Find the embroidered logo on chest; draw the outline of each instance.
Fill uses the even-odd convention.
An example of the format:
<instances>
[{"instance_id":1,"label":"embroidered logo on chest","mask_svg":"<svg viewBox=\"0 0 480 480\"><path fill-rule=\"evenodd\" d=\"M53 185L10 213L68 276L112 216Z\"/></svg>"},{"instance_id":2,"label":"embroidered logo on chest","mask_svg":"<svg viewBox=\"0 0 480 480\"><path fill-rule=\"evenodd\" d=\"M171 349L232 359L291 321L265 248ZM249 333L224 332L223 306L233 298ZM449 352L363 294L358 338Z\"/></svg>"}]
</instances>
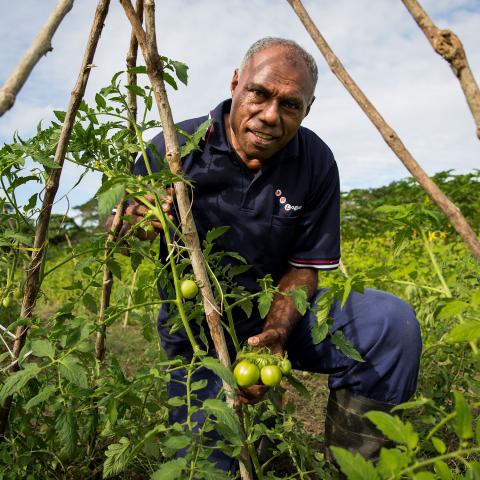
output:
<instances>
[{"instance_id":1,"label":"embroidered logo on chest","mask_svg":"<svg viewBox=\"0 0 480 480\"><path fill-rule=\"evenodd\" d=\"M288 212L291 211L297 211L301 209L302 209L302 205L292 205L288 202L286 197L282 195L282 191L280 189L276 189L275 192L275 196L277 197L280 204L283 209Z\"/></svg>"}]
</instances>

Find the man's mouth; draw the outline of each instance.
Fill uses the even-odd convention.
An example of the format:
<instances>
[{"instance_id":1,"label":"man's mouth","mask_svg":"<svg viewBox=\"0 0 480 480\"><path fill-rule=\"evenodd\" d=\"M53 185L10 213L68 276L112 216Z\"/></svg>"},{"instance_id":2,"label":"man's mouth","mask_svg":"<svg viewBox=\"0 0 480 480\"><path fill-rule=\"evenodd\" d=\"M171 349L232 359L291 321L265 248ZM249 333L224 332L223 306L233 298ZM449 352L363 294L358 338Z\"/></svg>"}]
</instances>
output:
<instances>
[{"instance_id":1,"label":"man's mouth","mask_svg":"<svg viewBox=\"0 0 480 480\"><path fill-rule=\"evenodd\" d=\"M276 139L277 138L272 135L264 132L252 130L250 130L253 135L259 140L263 143L266 142L270 142L276 140Z\"/></svg>"},{"instance_id":2,"label":"man's mouth","mask_svg":"<svg viewBox=\"0 0 480 480\"><path fill-rule=\"evenodd\" d=\"M266 133L255 131L253 131L254 135L264 140L272 140L274 137L271 135Z\"/></svg>"}]
</instances>

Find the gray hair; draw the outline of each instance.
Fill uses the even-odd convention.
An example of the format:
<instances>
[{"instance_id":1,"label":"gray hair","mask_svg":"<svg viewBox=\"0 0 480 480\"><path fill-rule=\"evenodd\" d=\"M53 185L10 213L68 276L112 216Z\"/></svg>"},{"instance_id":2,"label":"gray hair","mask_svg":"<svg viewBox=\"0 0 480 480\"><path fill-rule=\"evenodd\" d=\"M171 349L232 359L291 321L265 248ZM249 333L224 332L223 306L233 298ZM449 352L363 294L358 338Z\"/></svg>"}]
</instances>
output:
<instances>
[{"instance_id":1,"label":"gray hair","mask_svg":"<svg viewBox=\"0 0 480 480\"><path fill-rule=\"evenodd\" d=\"M265 37L254 42L247 51L241 63L239 70L240 73L252 56L263 50L273 46L285 46L288 50L287 59L293 61L299 57L303 59L310 73L313 83L313 91L318 79L318 68L313 56L304 49L296 42L292 40L278 37Z\"/></svg>"}]
</instances>

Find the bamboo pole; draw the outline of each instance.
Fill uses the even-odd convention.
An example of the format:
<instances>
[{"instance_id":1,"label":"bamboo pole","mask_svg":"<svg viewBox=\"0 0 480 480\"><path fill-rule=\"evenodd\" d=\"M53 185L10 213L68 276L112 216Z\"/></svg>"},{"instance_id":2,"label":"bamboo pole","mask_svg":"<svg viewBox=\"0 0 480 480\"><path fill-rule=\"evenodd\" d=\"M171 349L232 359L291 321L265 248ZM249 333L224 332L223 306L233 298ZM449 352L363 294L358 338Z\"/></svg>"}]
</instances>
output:
<instances>
[{"instance_id":1,"label":"bamboo pole","mask_svg":"<svg viewBox=\"0 0 480 480\"><path fill-rule=\"evenodd\" d=\"M154 33L154 0L145 0L145 20L148 30L146 34L129 0L119 0L131 24L136 36L146 63L147 71L153 90L161 120L166 147L166 158L172 173L177 174L181 173L181 162L179 145L163 78L163 66L161 58L156 48L156 41L153 37ZM190 257L195 277L199 284L205 313L211 336L220 362L230 370L231 364L221 323L219 310L213 294L191 209L190 201L186 185L182 182L175 182L174 188L179 210L184 243ZM242 479L248 480L252 479L250 460L245 447L242 452L240 466ZM224 382L223 386L227 394L227 401L230 407L235 410L241 421L241 411L235 408L235 393L231 386Z\"/></svg>"},{"instance_id":2,"label":"bamboo pole","mask_svg":"<svg viewBox=\"0 0 480 480\"><path fill-rule=\"evenodd\" d=\"M385 141L446 217L469 248L476 260L480 260L480 243L475 233L459 209L431 179L410 153L397 134L388 124L348 73L325 40L302 4L300 0L287 0L303 24L324 57L332 71L356 101L380 133Z\"/></svg>"},{"instance_id":3,"label":"bamboo pole","mask_svg":"<svg viewBox=\"0 0 480 480\"><path fill-rule=\"evenodd\" d=\"M447 29L440 29L436 26L417 0L402 0L405 6L412 16L436 52L449 63L454 74L458 79L475 122L477 128L476 133L480 140L480 90L472 71L469 65L465 51L461 41L455 33Z\"/></svg>"},{"instance_id":4,"label":"bamboo pole","mask_svg":"<svg viewBox=\"0 0 480 480\"><path fill-rule=\"evenodd\" d=\"M73 6L74 0L59 0L57 5L36 37L33 42L3 86L0 89L0 117L14 105L17 95L35 66L41 58L53 49L51 42L52 38L61 22Z\"/></svg>"},{"instance_id":5,"label":"bamboo pole","mask_svg":"<svg viewBox=\"0 0 480 480\"><path fill-rule=\"evenodd\" d=\"M41 283L40 273L48 243L48 229L53 203L57 192L68 145L73 127L77 111L84 94L95 52L109 7L109 0L99 0L96 10L76 84L71 94L70 100L55 153L54 161L59 167L52 170L46 184L44 192L44 198L36 226L34 243L31 260L26 270L25 294L23 298L20 316L24 318L30 317L34 308ZM9 374L19 369L18 362L19 355L27 337L29 327L17 327L15 341L12 349L14 364L9 370ZM5 400L4 405L0 407L0 437L4 433L7 423L12 399L11 395Z\"/></svg>"},{"instance_id":6,"label":"bamboo pole","mask_svg":"<svg viewBox=\"0 0 480 480\"><path fill-rule=\"evenodd\" d=\"M97 323L98 327L95 344L95 354L97 361L103 361L105 356L106 348L106 326L104 325L105 311L109 307L113 283L113 273L104 262L103 271L102 289ZM124 214L126 206L125 200L123 198L117 205L116 210L109 234L108 234L105 245L104 260L108 259L112 250L111 246L118 238L119 233L123 223L122 218ZM126 61L127 69L129 70L136 66L138 47L138 43L132 30L131 34L129 48L126 57ZM133 122L136 122L137 112L137 103L136 96L129 89L127 99L131 115L131 119L129 129L134 132ZM143 17L143 0L137 0L136 7L136 11L141 20ZM136 85L137 81L137 75L129 71L127 74L129 85ZM132 154L131 163L131 170L133 167L135 156L136 155ZM132 297L129 296L129 303Z\"/></svg>"}]
</instances>

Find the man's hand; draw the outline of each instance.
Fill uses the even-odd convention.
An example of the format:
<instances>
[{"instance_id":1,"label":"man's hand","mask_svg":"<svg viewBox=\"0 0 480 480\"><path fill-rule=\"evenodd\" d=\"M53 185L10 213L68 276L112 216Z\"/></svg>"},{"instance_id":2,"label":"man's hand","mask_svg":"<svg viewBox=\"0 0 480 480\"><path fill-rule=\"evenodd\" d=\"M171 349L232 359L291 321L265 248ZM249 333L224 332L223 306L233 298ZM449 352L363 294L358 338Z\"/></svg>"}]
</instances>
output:
<instances>
[{"instance_id":1,"label":"man's hand","mask_svg":"<svg viewBox=\"0 0 480 480\"><path fill-rule=\"evenodd\" d=\"M247 344L255 348L267 347L272 354L277 354L283 356L284 350L283 346L286 339L285 337L286 333L284 329L269 328L258 334L247 339ZM248 404L255 404L262 400L263 396L266 394L270 387L260 384L249 387L239 387L237 393L238 399L241 403Z\"/></svg>"},{"instance_id":2,"label":"man's hand","mask_svg":"<svg viewBox=\"0 0 480 480\"><path fill-rule=\"evenodd\" d=\"M283 347L286 341L287 337L287 332L285 328L275 328L271 327L266 329L262 332L252 337L248 338L247 343L252 347L258 349L262 347L267 347L272 354L278 354L283 356L284 351Z\"/></svg>"},{"instance_id":3,"label":"man's hand","mask_svg":"<svg viewBox=\"0 0 480 480\"><path fill-rule=\"evenodd\" d=\"M252 337L248 338L247 343L252 347L256 348L267 347L272 354L278 354L283 356L284 351L283 346L285 340L284 336L286 332L282 329L269 328L258 334ZM238 398L241 403L248 404L259 403L270 387L260 384L249 387L238 387Z\"/></svg>"},{"instance_id":4,"label":"man's hand","mask_svg":"<svg viewBox=\"0 0 480 480\"><path fill-rule=\"evenodd\" d=\"M125 220L120 231L120 236L122 236L134 226L134 233L140 240L154 240L157 235L162 231L162 227L161 223L158 219L154 219L144 222L145 216L150 213L150 208L135 199L132 199L124 212ZM172 221L174 216L171 214L173 203L173 188L167 188L165 196L161 199L162 203L161 208ZM107 220L105 227L107 230L111 229L111 225L113 221L113 216L110 216ZM146 195L145 198L149 203L154 203L156 199L151 195ZM137 223L144 221L141 227L136 227Z\"/></svg>"},{"instance_id":5,"label":"man's hand","mask_svg":"<svg viewBox=\"0 0 480 480\"><path fill-rule=\"evenodd\" d=\"M248 387L238 387L237 392L237 398L240 403L247 404L253 404L257 403L262 400L263 397L269 389L270 387L266 386L262 384L258 384Z\"/></svg>"},{"instance_id":6,"label":"man's hand","mask_svg":"<svg viewBox=\"0 0 480 480\"><path fill-rule=\"evenodd\" d=\"M256 335L248 338L247 343L254 348L268 347L271 353L276 354L283 355L284 351L284 347L291 332L301 316L296 309L292 299L284 295L276 295L271 306L263 331ZM316 288L317 282L317 271L307 268L298 268L290 267L279 281L278 287L281 292L287 292L301 286L307 287L307 295L310 300ZM261 385L255 385L248 388L240 388L238 396L240 402L252 404L260 401L264 394L268 391L268 387Z\"/></svg>"}]
</instances>

